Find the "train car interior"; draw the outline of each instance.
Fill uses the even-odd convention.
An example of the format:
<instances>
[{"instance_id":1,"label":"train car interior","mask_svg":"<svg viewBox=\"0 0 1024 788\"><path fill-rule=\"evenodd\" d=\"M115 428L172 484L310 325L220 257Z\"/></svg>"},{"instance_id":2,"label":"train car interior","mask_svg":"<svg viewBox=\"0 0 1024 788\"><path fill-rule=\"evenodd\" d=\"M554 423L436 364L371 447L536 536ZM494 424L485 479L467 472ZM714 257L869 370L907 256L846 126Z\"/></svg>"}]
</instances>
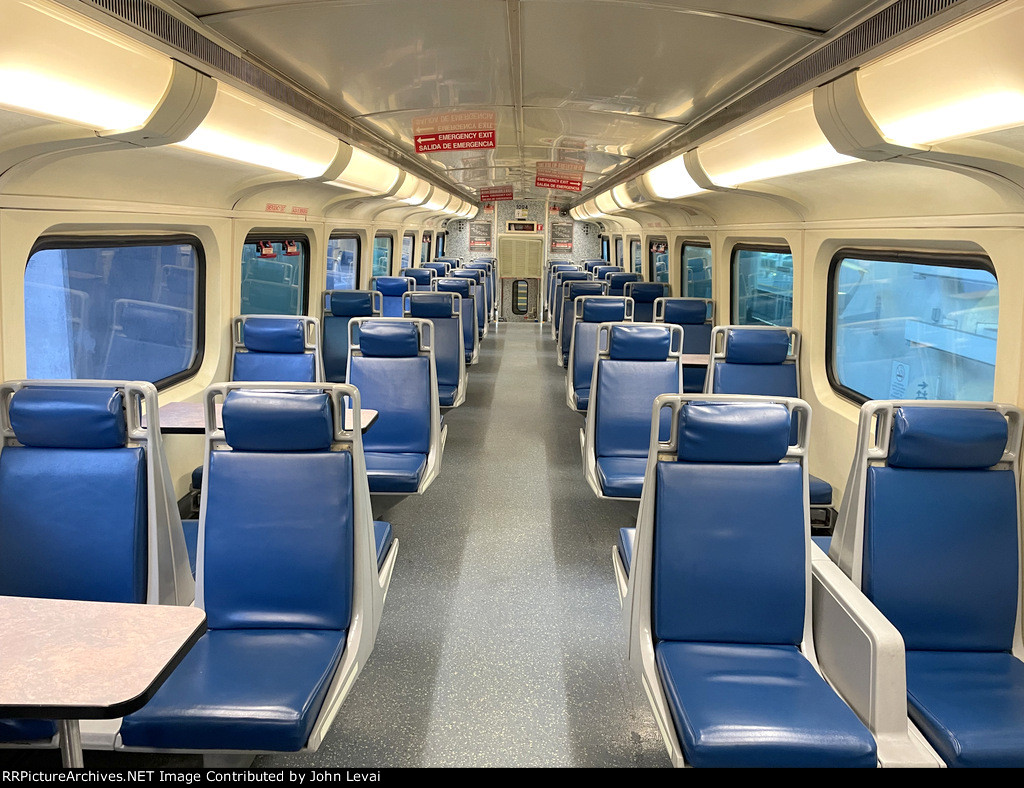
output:
<instances>
[{"instance_id":1,"label":"train car interior","mask_svg":"<svg viewBox=\"0 0 1024 788\"><path fill-rule=\"evenodd\" d=\"M1020 505L1024 355L1024 0L0 0L0 743L3 768L754 767L1024 767L1024 549Z\"/></svg>"}]
</instances>

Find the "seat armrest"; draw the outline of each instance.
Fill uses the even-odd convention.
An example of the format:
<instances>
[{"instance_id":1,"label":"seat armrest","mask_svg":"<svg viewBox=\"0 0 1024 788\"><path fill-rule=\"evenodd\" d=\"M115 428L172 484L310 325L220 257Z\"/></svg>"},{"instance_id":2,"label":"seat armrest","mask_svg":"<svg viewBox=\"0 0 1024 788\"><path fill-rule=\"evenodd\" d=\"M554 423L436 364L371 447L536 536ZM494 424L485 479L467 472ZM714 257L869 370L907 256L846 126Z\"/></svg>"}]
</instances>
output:
<instances>
[{"instance_id":1,"label":"seat armrest","mask_svg":"<svg viewBox=\"0 0 1024 788\"><path fill-rule=\"evenodd\" d=\"M907 715L906 669L904 642L899 632L821 549L812 544L812 598L814 650L823 675L867 726L876 740L879 763L884 767L941 767L942 762L912 725Z\"/></svg>"}]
</instances>

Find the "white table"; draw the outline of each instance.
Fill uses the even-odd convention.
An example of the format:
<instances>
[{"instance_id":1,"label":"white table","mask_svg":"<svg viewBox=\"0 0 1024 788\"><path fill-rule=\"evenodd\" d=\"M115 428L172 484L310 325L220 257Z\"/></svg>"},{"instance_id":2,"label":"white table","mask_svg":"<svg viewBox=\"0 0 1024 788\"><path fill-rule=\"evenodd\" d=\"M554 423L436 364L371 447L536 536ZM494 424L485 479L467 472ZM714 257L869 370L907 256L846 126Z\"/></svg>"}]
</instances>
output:
<instances>
[{"instance_id":1,"label":"white table","mask_svg":"<svg viewBox=\"0 0 1024 788\"><path fill-rule=\"evenodd\" d=\"M204 410L202 402L171 402L159 406L160 430L161 434L203 434L205 430ZM376 420L378 416L378 411L364 408L361 412L361 431L365 432ZM349 425L352 421L352 409L346 409L344 425ZM217 402L216 407L218 428L222 426L220 415L222 404Z\"/></svg>"},{"instance_id":2,"label":"white table","mask_svg":"<svg viewBox=\"0 0 1024 788\"><path fill-rule=\"evenodd\" d=\"M79 768L83 766L79 719L114 719L142 708L207 629L204 611L193 607L95 602L0 596L0 712L7 717L58 719L63 766Z\"/></svg>"}]
</instances>

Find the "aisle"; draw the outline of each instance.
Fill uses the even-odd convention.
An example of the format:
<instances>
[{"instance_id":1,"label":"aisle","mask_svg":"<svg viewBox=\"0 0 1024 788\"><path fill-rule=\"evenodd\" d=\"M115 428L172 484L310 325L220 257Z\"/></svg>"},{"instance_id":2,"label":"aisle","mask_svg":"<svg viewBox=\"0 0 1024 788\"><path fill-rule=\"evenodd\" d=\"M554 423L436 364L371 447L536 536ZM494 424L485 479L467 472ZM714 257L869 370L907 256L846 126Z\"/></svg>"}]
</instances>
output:
<instances>
[{"instance_id":1,"label":"aisle","mask_svg":"<svg viewBox=\"0 0 1024 788\"><path fill-rule=\"evenodd\" d=\"M536 324L505 324L483 342L480 364L472 367L466 403L447 413L448 438L440 476L423 497L406 499L388 513L401 548L376 648L321 749L314 755L260 757L256 766L644 766L669 765L661 739L637 682L625 673L619 615L610 558L620 524L620 509L594 498L582 475L577 434L583 420L565 407L563 372L553 363L553 343Z\"/></svg>"}]
</instances>

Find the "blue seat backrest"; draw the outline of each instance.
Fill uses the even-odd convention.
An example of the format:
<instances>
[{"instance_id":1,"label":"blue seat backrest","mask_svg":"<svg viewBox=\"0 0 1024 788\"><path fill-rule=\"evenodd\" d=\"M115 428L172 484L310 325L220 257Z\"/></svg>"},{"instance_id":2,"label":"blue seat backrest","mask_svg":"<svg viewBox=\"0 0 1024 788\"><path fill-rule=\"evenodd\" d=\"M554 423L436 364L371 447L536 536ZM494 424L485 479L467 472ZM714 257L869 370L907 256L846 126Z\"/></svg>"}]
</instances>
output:
<instances>
[{"instance_id":1,"label":"blue seat backrest","mask_svg":"<svg viewBox=\"0 0 1024 788\"><path fill-rule=\"evenodd\" d=\"M626 283L624 290L625 295L634 298L634 321L639 322L651 322L654 318L654 300L668 295L668 285L660 283L644 282Z\"/></svg>"},{"instance_id":2,"label":"blue seat backrest","mask_svg":"<svg viewBox=\"0 0 1024 788\"><path fill-rule=\"evenodd\" d=\"M400 276L413 279L416 283L416 289L422 291L426 291L431 289L431 283L437 274L432 268L420 267L418 268L405 268L400 271Z\"/></svg>"},{"instance_id":3,"label":"blue seat backrest","mask_svg":"<svg viewBox=\"0 0 1024 788\"><path fill-rule=\"evenodd\" d=\"M192 338L194 314L192 310L133 300L120 300L115 303L115 320L119 327L111 336L105 367L104 376L110 379L123 378L130 372L131 378L155 382L187 368L193 356Z\"/></svg>"},{"instance_id":4,"label":"blue seat backrest","mask_svg":"<svg viewBox=\"0 0 1024 788\"><path fill-rule=\"evenodd\" d=\"M122 394L115 389L42 387L25 387L14 394L10 404L10 423L21 446L6 446L0 453L0 595L31 596L98 601L144 603L147 596L148 495L146 455L143 447L128 447Z\"/></svg>"},{"instance_id":5,"label":"blue seat backrest","mask_svg":"<svg viewBox=\"0 0 1024 788\"><path fill-rule=\"evenodd\" d=\"M414 294L408 297L409 317L429 319L434 327L433 343L438 386L457 386L460 381L464 352L464 340L461 330L460 307L455 306L456 294L439 292Z\"/></svg>"},{"instance_id":6,"label":"blue seat backrest","mask_svg":"<svg viewBox=\"0 0 1024 788\"><path fill-rule=\"evenodd\" d=\"M610 273L606 278L609 284L609 295L620 296L624 295L624 290L626 283L643 281L640 274L619 271Z\"/></svg>"},{"instance_id":7,"label":"blue seat backrest","mask_svg":"<svg viewBox=\"0 0 1024 788\"><path fill-rule=\"evenodd\" d=\"M224 435L230 450L213 450L210 457L200 570L204 607L210 629L347 629L351 612L353 573L353 459L350 451L330 451L334 433L330 397L324 393L282 393L259 391L229 391L223 409Z\"/></svg>"},{"instance_id":8,"label":"blue seat backrest","mask_svg":"<svg viewBox=\"0 0 1024 788\"><path fill-rule=\"evenodd\" d=\"M477 321L477 310L472 279L452 277L445 277L436 280L434 286L438 292L456 293L460 295L461 300L462 324L465 350L467 355L471 354L476 342L477 332L474 325Z\"/></svg>"},{"instance_id":9,"label":"blue seat backrest","mask_svg":"<svg viewBox=\"0 0 1024 788\"><path fill-rule=\"evenodd\" d=\"M436 277L445 277L449 275L449 271L454 267L454 263L448 263L441 260L421 263L420 268L424 268L432 270L435 272Z\"/></svg>"},{"instance_id":10,"label":"blue seat backrest","mask_svg":"<svg viewBox=\"0 0 1024 788\"><path fill-rule=\"evenodd\" d=\"M1006 418L992 410L902 407L896 411L886 466L868 466L867 479L862 586L867 596L901 632L908 650L1005 651L1011 648L1016 613L1018 585L1017 492L1012 469L990 469L1001 460L1008 436Z\"/></svg>"},{"instance_id":11,"label":"blue seat backrest","mask_svg":"<svg viewBox=\"0 0 1024 788\"><path fill-rule=\"evenodd\" d=\"M564 291L571 282L585 281L591 278L586 272L574 270L556 273L553 291L554 323L556 332L560 326L563 315L565 295Z\"/></svg>"},{"instance_id":12,"label":"blue seat backrest","mask_svg":"<svg viewBox=\"0 0 1024 788\"><path fill-rule=\"evenodd\" d=\"M600 265L594 267L592 271L596 280L603 281L608 274L624 272L622 268L618 266L606 265Z\"/></svg>"},{"instance_id":13,"label":"blue seat backrest","mask_svg":"<svg viewBox=\"0 0 1024 788\"><path fill-rule=\"evenodd\" d=\"M587 281L573 281L563 285L562 325L560 347L563 361L568 358L571 340L574 334L575 318L575 300L580 297L586 296L603 295L608 292L606 283L589 280ZM623 320L622 316L614 320Z\"/></svg>"},{"instance_id":14,"label":"blue seat backrest","mask_svg":"<svg viewBox=\"0 0 1024 788\"><path fill-rule=\"evenodd\" d=\"M702 299L678 298L664 300L663 315L664 322L684 326L683 354L710 354L712 326L708 318L708 303ZM688 392L703 392L707 366L697 366L689 365L684 367L684 389Z\"/></svg>"},{"instance_id":15,"label":"blue seat backrest","mask_svg":"<svg viewBox=\"0 0 1024 788\"><path fill-rule=\"evenodd\" d=\"M383 295L382 317L401 317L403 313L403 300L404 294L414 288L414 284L410 282L408 278L404 277L381 276L374 278L372 287Z\"/></svg>"},{"instance_id":16,"label":"blue seat backrest","mask_svg":"<svg viewBox=\"0 0 1024 788\"><path fill-rule=\"evenodd\" d=\"M798 462L781 463L789 445L790 415L784 405L752 403L688 403L680 410L677 461L659 461L656 470L656 499L652 593L652 626L658 640L798 645L804 632L806 571L802 468Z\"/></svg>"},{"instance_id":17,"label":"blue seat backrest","mask_svg":"<svg viewBox=\"0 0 1024 788\"><path fill-rule=\"evenodd\" d=\"M557 274L577 270L576 266L569 264L554 264L549 268L547 280L545 284L545 292L546 302L549 306L549 311L554 311L554 292Z\"/></svg>"},{"instance_id":18,"label":"blue seat backrest","mask_svg":"<svg viewBox=\"0 0 1024 788\"><path fill-rule=\"evenodd\" d=\"M363 407L378 410L379 418L363 438L364 451L378 452L428 453L430 440L430 414L431 402L430 357L419 354L419 338L416 323L400 321L371 321L361 324L359 352L350 358L349 383L360 390Z\"/></svg>"},{"instance_id":19,"label":"blue seat backrest","mask_svg":"<svg viewBox=\"0 0 1024 788\"><path fill-rule=\"evenodd\" d=\"M597 354L597 340L600 324L608 322L620 322L625 320L627 308L626 299L605 297L595 298L588 298L584 296L581 317L575 322L572 352L573 363L571 371L574 389L590 389L593 369Z\"/></svg>"},{"instance_id":20,"label":"blue seat backrest","mask_svg":"<svg viewBox=\"0 0 1024 788\"><path fill-rule=\"evenodd\" d=\"M600 457L646 457L648 453L651 427L651 414L655 398L660 394L679 393L679 360L669 357L671 336L669 327L625 324L612 327L609 336L608 358L598 358L597 390L590 393L590 404L595 420L595 456ZM662 414L661 437L668 438L669 413Z\"/></svg>"},{"instance_id":21,"label":"blue seat backrest","mask_svg":"<svg viewBox=\"0 0 1024 788\"><path fill-rule=\"evenodd\" d=\"M589 259L582 262L583 269L588 272L592 272L596 267L600 266L604 266L608 265L608 262L602 259L600 260Z\"/></svg>"},{"instance_id":22,"label":"blue seat backrest","mask_svg":"<svg viewBox=\"0 0 1024 788\"><path fill-rule=\"evenodd\" d=\"M316 382L316 355L306 350L304 322L298 319L270 317L250 317L243 322L242 335L245 350L235 350L232 375L234 381Z\"/></svg>"},{"instance_id":23,"label":"blue seat backrest","mask_svg":"<svg viewBox=\"0 0 1024 788\"><path fill-rule=\"evenodd\" d=\"M323 340L322 350L325 378L327 382L345 382L348 357L348 347L349 323L353 317L368 317L373 315L373 294L369 291L351 290L353 291L334 291L330 293L329 312L322 317Z\"/></svg>"}]
</instances>

